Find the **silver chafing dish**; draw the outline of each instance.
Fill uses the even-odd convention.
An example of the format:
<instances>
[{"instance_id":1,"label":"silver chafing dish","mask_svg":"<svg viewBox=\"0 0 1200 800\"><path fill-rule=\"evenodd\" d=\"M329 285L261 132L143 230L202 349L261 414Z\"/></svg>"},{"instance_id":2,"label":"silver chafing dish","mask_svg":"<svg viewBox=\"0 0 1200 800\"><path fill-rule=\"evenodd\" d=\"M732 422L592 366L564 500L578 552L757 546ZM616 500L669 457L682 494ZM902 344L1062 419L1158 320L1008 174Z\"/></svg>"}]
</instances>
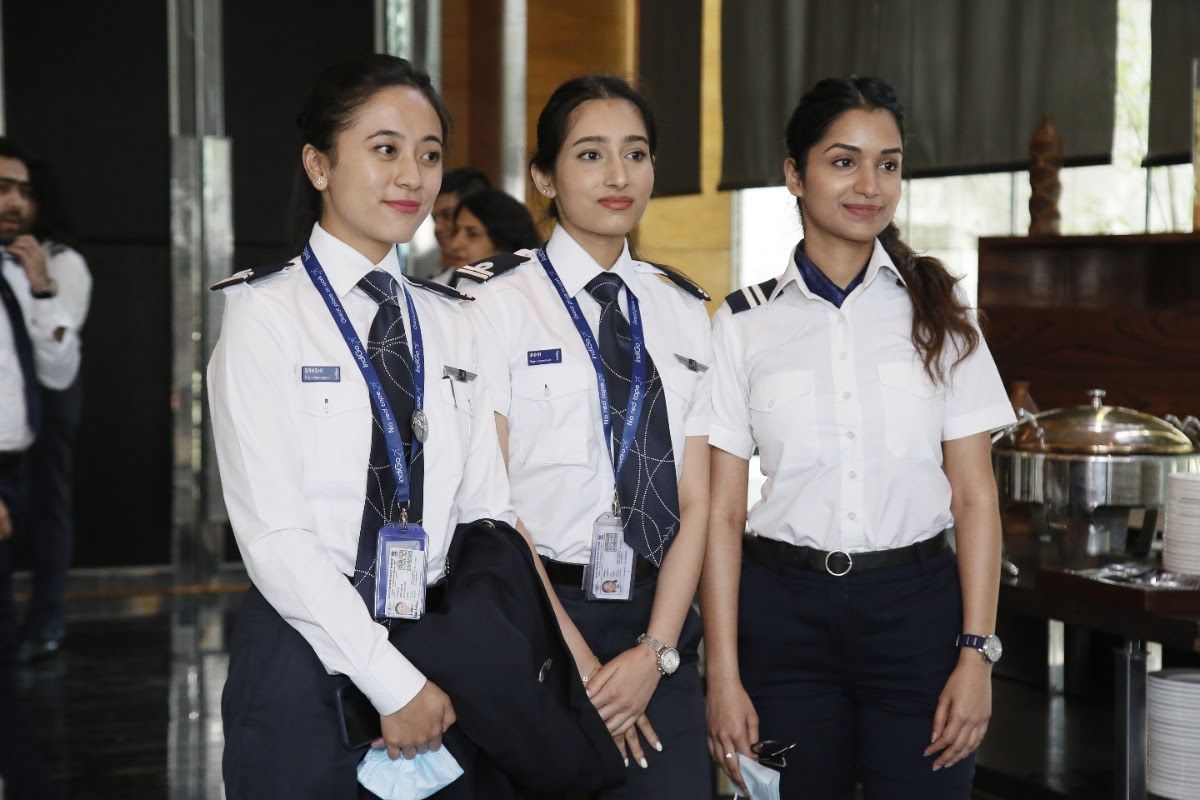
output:
<instances>
[{"instance_id":1,"label":"silver chafing dish","mask_svg":"<svg viewBox=\"0 0 1200 800\"><path fill-rule=\"evenodd\" d=\"M1100 564L1106 556L1145 557L1150 550L1167 495L1167 476L1174 472L1200 472L1200 448L1183 430L1163 419L1131 409L1104 405L1104 390L1090 390L1090 404L1022 415L1017 424L998 433L993 440L993 465L1002 503L1030 503L1035 530L1041 539L1040 558L1041 564L1078 568ZM1140 535L1130 536L1130 512L1144 511Z\"/></svg>"}]
</instances>

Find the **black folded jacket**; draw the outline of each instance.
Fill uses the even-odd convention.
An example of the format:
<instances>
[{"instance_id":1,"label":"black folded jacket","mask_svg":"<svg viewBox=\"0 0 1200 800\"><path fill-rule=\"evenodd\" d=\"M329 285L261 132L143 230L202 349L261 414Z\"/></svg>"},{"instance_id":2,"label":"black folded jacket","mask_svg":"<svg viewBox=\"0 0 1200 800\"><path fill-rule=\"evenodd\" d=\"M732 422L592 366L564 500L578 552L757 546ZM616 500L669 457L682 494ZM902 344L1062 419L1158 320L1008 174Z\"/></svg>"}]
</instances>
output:
<instances>
[{"instance_id":1,"label":"black folded jacket","mask_svg":"<svg viewBox=\"0 0 1200 800\"><path fill-rule=\"evenodd\" d=\"M433 597L420 622L392 624L391 642L423 673L451 696L461 731L520 786L538 793L589 792L624 781L624 764L605 725L587 697L524 538L508 524L488 520L458 525L450 545L445 589Z\"/></svg>"}]
</instances>

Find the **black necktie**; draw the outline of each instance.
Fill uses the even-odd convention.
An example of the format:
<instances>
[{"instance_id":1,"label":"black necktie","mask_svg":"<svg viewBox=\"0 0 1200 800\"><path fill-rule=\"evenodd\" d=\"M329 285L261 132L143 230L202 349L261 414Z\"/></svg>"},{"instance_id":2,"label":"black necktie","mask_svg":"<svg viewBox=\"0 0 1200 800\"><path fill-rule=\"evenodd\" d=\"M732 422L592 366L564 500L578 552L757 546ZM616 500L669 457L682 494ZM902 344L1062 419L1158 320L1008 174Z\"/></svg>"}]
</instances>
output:
<instances>
[{"instance_id":1,"label":"black necktie","mask_svg":"<svg viewBox=\"0 0 1200 800\"><path fill-rule=\"evenodd\" d=\"M661 378L647 350L645 354L647 379L644 400L633 446L617 475L616 485L627 544L656 566L660 566L666 551L679 528L679 508L677 482L665 395ZM623 283L619 276L606 272L592 279L585 288L601 307L598 338L613 421L612 453L618 454L632 377L631 329L618 304L618 295Z\"/></svg>"},{"instance_id":2,"label":"black necktie","mask_svg":"<svg viewBox=\"0 0 1200 800\"><path fill-rule=\"evenodd\" d=\"M418 524L422 520L423 449L413 458L412 416L415 409L413 360L405 331L397 281L385 271L375 269L357 284L379 306L370 328L366 344L370 359L381 381L395 417L408 459L410 494L407 516L409 523ZM370 609L374 612L375 566L378 531L384 524L401 522L401 506L397 500L397 487L389 462L381 417L372 402L373 418L370 460L366 483L366 492L353 582Z\"/></svg>"},{"instance_id":3,"label":"black necktie","mask_svg":"<svg viewBox=\"0 0 1200 800\"><path fill-rule=\"evenodd\" d=\"M40 393L35 368L33 347L20 306L11 286L5 278L2 269L3 261L0 259L0 299L5 309L12 331L16 353L23 379L26 410L28 424L35 435L39 432L41 418Z\"/></svg>"}]
</instances>

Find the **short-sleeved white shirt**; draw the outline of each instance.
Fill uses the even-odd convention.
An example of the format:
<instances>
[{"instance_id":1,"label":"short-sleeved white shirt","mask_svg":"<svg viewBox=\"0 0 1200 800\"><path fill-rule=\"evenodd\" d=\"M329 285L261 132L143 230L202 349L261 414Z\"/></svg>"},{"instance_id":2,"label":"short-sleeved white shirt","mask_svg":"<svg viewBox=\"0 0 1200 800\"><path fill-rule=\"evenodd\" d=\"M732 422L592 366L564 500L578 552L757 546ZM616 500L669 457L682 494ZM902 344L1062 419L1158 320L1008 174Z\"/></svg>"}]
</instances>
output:
<instances>
[{"instance_id":1,"label":"short-sleeved white shirt","mask_svg":"<svg viewBox=\"0 0 1200 800\"><path fill-rule=\"evenodd\" d=\"M536 256L522 250L528 260L480 284L460 280L459 289L477 298L466 307L477 333L481 368L497 412L508 419L508 466L514 506L540 553L556 560L582 564L588 560L593 523L599 515L611 509L615 478L601 423L596 374L580 336L559 295ZM677 477L682 474L685 437L708 435L712 354L710 321L702 301L666 279L661 268L631 258L627 245L611 271L625 281L618 300L627 316L627 290L633 291L641 306L647 349L663 380ZM603 269L559 226L545 248L568 293L576 299L594 333L599 322L600 306L583 287Z\"/></svg>"},{"instance_id":2,"label":"short-sleeved white shirt","mask_svg":"<svg viewBox=\"0 0 1200 800\"><path fill-rule=\"evenodd\" d=\"M931 381L911 340L911 304L900 273L877 240L863 282L837 307L809 291L791 257L782 277L732 293L714 317L715 374L713 380L710 444L746 460L758 449L765 481L761 498L751 508L747 525L755 535L826 550L867 551L901 547L927 538L952 524L950 484L942 468L942 442L1011 424L1015 418L990 352L981 337L978 348L950 372L945 385ZM944 364L954 361L953 348L948 346Z\"/></svg>"}]
</instances>

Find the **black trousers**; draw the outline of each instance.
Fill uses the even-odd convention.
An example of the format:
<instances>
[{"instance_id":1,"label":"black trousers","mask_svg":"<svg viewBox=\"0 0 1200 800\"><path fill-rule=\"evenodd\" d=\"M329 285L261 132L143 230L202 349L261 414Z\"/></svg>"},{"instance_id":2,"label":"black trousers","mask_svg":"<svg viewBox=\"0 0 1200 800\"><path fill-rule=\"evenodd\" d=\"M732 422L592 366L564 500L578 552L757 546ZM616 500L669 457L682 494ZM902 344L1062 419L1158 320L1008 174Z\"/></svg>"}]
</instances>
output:
<instances>
[{"instance_id":1,"label":"black trousers","mask_svg":"<svg viewBox=\"0 0 1200 800\"><path fill-rule=\"evenodd\" d=\"M602 800L662 800L666 798L711 798L713 794L711 762L707 750L703 691L698 670L698 648L703 630L699 616L694 609L688 612L677 647L683 663L673 675L662 679L647 708L646 714L664 746L661 753L643 743L648 769L643 769L631 760L625 783L595 795ZM630 601L587 601L579 587L555 585L555 589L566 610L597 657L604 663L635 645L638 637L647 631L657 581L650 579L635 586Z\"/></svg>"},{"instance_id":2,"label":"black trousers","mask_svg":"<svg viewBox=\"0 0 1200 800\"><path fill-rule=\"evenodd\" d=\"M781 798L813 800L854 798L856 782L861 781L865 800L969 799L975 758L969 757L950 768L932 772L933 758L924 758L939 694L960 656L954 639L962 630L961 593L955 556L947 549L917 565L853 572L841 578L821 572L761 563L745 554L740 589L738 652L742 680L760 718L760 738L796 743L781 774Z\"/></svg>"},{"instance_id":3,"label":"black trousers","mask_svg":"<svg viewBox=\"0 0 1200 800\"><path fill-rule=\"evenodd\" d=\"M57 797L46 778L28 718L16 688L16 653L18 638L12 579L12 538L0 541L0 708L3 716L0 725L0 776L4 781L4 797L14 800ZM0 499L5 503L13 522L15 532L21 528L26 520L25 483L22 468L0 466Z\"/></svg>"},{"instance_id":4,"label":"black trousers","mask_svg":"<svg viewBox=\"0 0 1200 800\"><path fill-rule=\"evenodd\" d=\"M335 693L347 678L327 673L309 644L255 589L248 590L229 643L230 666L221 704L225 742L222 771L229 800L286 800L309 798L313 800L365 799L375 797L357 784L356 769L367 748L346 749L341 742ZM454 725L444 735L444 743L465 771L463 776L434 797L443 800L500 800L514 796L509 781Z\"/></svg>"},{"instance_id":5,"label":"black trousers","mask_svg":"<svg viewBox=\"0 0 1200 800\"><path fill-rule=\"evenodd\" d=\"M22 632L25 639L37 641L60 639L65 631L66 589L73 548L75 522L74 509L74 450L82 409L82 380L78 376L71 386L61 391L42 389L43 422L29 459L31 511L27 546L32 574L32 592Z\"/></svg>"}]
</instances>

